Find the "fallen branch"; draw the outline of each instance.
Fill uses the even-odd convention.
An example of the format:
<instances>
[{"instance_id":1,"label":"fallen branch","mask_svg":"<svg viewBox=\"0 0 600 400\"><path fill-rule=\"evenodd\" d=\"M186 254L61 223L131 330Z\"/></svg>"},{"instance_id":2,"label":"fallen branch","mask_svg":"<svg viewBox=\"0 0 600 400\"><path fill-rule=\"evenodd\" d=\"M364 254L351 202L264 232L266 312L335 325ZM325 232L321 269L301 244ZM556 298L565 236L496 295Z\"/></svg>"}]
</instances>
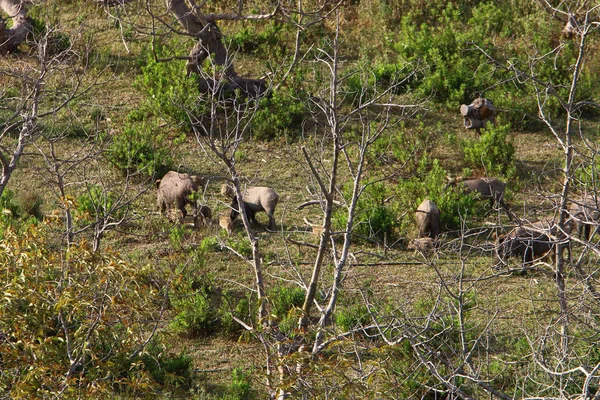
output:
<instances>
[{"instance_id":1,"label":"fallen branch","mask_svg":"<svg viewBox=\"0 0 600 400\"><path fill-rule=\"evenodd\" d=\"M323 200L311 200L313 201L308 201L297 206L297 210L299 210L305 207L310 205L314 205L318 204L320 205L324 204L325 201ZM333 199L333 204L339 206L343 205L342 204L341 202L334 200Z\"/></svg>"}]
</instances>

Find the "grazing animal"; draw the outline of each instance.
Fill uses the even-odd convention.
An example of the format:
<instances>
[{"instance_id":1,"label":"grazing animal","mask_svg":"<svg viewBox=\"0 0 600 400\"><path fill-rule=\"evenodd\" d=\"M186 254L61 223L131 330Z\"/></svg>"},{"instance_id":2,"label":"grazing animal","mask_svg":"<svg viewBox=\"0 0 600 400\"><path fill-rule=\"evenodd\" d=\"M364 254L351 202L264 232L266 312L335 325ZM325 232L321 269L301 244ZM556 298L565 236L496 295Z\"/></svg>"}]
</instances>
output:
<instances>
[{"instance_id":1,"label":"grazing animal","mask_svg":"<svg viewBox=\"0 0 600 400\"><path fill-rule=\"evenodd\" d=\"M436 244L435 240L430 237L425 237L411 240L408 245L407 248L427 255L435 252Z\"/></svg>"},{"instance_id":2,"label":"grazing animal","mask_svg":"<svg viewBox=\"0 0 600 400\"><path fill-rule=\"evenodd\" d=\"M242 193L242 197L244 210L249 219L257 223L256 217L256 213L262 211L266 212L269 218L269 230L275 230L275 223L274 212L280 197L273 189L266 187L247 187ZM239 214L238 202L234 188L228 185L224 184L221 189L222 194L232 199L231 207L232 209L230 216L233 221Z\"/></svg>"},{"instance_id":3,"label":"grazing animal","mask_svg":"<svg viewBox=\"0 0 600 400\"><path fill-rule=\"evenodd\" d=\"M531 263L536 259L543 258L549 256L554 257L554 248L556 241L551 238L553 229L558 229L554 226L548 226L546 222L540 221L533 224L531 228L519 227L514 228L507 234L496 239L496 249L498 261L504 264L506 259L510 257L520 257L524 266ZM540 231L546 231L546 233Z\"/></svg>"},{"instance_id":4,"label":"grazing animal","mask_svg":"<svg viewBox=\"0 0 600 400\"><path fill-rule=\"evenodd\" d=\"M206 205L200 205L197 209L197 215L196 217L198 221L199 225L207 225L211 220L212 216L212 212L211 208Z\"/></svg>"},{"instance_id":5,"label":"grazing animal","mask_svg":"<svg viewBox=\"0 0 600 400\"><path fill-rule=\"evenodd\" d=\"M220 215L219 220L219 225L225 230L229 236L231 236L233 232L233 221L229 215Z\"/></svg>"},{"instance_id":6,"label":"grazing animal","mask_svg":"<svg viewBox=\"0 0 600 400\"><path fill-rule=\"evenodd\" d=\"M416 211L415 217L419 231L419 238L424 237L429 237L435 239L439 235L441 222L440 221L440 211L434 202L426 198L419 206Z\"/></svg>"},{"instance_id":7,"label":"grazing animal","mask_svg":"<svg viewBox=\"0 0 600 400\"><path fill-rule=\"evenodd\" d=\"M591 228L600 222L600 198L596 198L590 195L586 195L581 198L573 201L569 207L569 212L570 216L569 224L576 227L578 235L585 240L589 240L591 235Z\"/></svg>"},{"instance_id":8,"label":"grazing animal","mask_svg":"<svg viewBox=\"0 0 600 400\"><path fill-rule=\"evenodd\" d=\"M171 208L178 209L181 221L187 214L186 205L190 204L193 210L194 220L194 224L196 227L198 212L196 202L190 199L189 196L196 192L205 185L206 181L203 177L181 173L174 171L169 171L164 175L162 179L156 181L157 191L157 206L161 214L167 213L167 215L171 214Z\"/></svg>"},{"instance_id":9,"label":"grazing animal","mask_svg":"<svg viewBox=\"0 0 600 400\"><path fill-rule=\"evenodd\" d=\"M495 204L499 204L505 211L511 221L515 219L513 214L510 210L508 205L504 200L506 185L505 183L496 178L482 177L483 178L478 178L460 181L460 183L468 192L478 194L481 199L489 199L491 207L493 208Z\"/></svg>"}]
</instances>

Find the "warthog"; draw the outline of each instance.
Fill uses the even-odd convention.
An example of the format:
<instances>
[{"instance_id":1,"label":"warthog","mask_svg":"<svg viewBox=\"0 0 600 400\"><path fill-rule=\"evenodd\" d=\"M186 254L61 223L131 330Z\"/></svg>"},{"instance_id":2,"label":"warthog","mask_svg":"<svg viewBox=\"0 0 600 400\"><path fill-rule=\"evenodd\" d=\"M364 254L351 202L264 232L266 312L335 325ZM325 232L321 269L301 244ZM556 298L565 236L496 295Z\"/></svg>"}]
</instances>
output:
<instances>
[{"instance_id":1,"label":"warthog","mask_svg":"<svg viewBox=\"0 0 600 400\"><path fill-rule=\"evenodd\" d=\"M249 187L242 191L242 197L244 209L248 218L254 222L259 223L256 219L256 213L262 211L266 212L269 218L269 230L275 230L275 223L274 212L279 199L278 195L273 189L266 187ZM232 209L230 216L233 221L239 215L238 203L234 188L228 185L224 184L221 189L222 194L232 199L231 207Z\"/></svg>"},{"instance_id":2,"label":"warthog","mask_svg":"<svg viewBox=\"0 0 600 400\"><path fill-rule=\"evenodd\" d=\"M201 225L207 225L210 221L212 217L212 212L211 208L206 205L202 205L198 207L197 208L197 215L198 223Z\"/></svg>"},{"instance_id":3,"label":"warthog","mask_svg":"<svg viewBox=\"0 0 600 400\"><path fill-rule=\"evenodd\" d=\"M416 211L415 217L419 231L419 238L424 237L436 238L440 232L440 211L434 202L426 198L419 206Z\"/></svg>"},{"instance_id":4,"label":"warthog","mask_svg":"<svg viewBox=\"0 0 600 400\"><path fill-rule=\"evenodd\" d=\"M460 184L470 193L478 194L481 199L489 199L491 207L494 208L495 204L500 205L506 212L510 220L514 220L514 216L510 210L507 203L504 200L506 185L505 183L496 178L483 177L481 178L470 179L461 181Z\"/></svg>"},{"instance_id":5,"label":"warthog","mask_svg":"<svg viewBox=\"0 0 600 400\"><path fill-rule=\"evenodd\" d=\"M169 171L164 175L162 179L156 181L157 191L157 206L161 214L167 213L168 216L172 208L179 210L180 219L183 220L187 214L185 206L190 203L193 210L194 220L194 224L197 225L197 218L198 212L196 202L190 199L189 196L196 192L205 185L205 180L203 177L181 173L174 171Z\"/></svg>"},{"instance_id":6,"label":"warthog","mask_svg":"<svg viewBox=\"0 0 600 400\"><path fill-rule=\"evenodd\" d=\"M410 250L414 250L423 254L428 255L434 252L436 248L436 243L434 239L430 237L422 237L424 238L412 239L409 243L407 247Z\"/></svg>"},{"instance_id":7,"label":"warthog","mask_svg":"<svg viewBox=\"0 0 600 400\"><path fill-rule=\"evenodd\" d=\"M220 227L227 231L227 233L230 237L233 231L233 221L229 215L220 215L219 219L219 223Z\"/></svg>"},{"instance_id":8,"label":"warthog","mask_svg":"<svg viewBox=\"0 0 600 400\"><path fill-rule=\"evenodd\" d=\"M528 227L517 227L513 229L507 234L497 238L496 243L497 258L499 262L505 264L508 257L520 257L524 266L531 263L536 259L548 257L554 258L554 248L557 242L565 238L553 221L539 221Z\"/></svg>"},{"instance_id":9,"label":"warthog","mask_svg":"<svg viewBox=\"0 0 600 400\"><path fill-rule=\"evenodd\" d=\"M586 195L581 198L573 201L569 207L570 220L569 224L577 228L578 235L586 240L590 240L591 230L592 226L597 226L598 222L600 222L600 199L590 195Z\"/></svg>"}]
</instances>

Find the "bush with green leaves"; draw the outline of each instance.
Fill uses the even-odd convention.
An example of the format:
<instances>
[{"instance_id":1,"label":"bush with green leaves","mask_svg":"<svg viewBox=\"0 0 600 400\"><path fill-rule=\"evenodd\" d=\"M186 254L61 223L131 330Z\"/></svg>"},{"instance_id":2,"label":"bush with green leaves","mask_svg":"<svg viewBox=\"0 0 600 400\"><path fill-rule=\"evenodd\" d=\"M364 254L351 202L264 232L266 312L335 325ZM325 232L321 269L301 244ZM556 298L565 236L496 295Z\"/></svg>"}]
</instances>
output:
<instances>
[{"instance_id":1,"label":"bush with green leaves","mask_svg":"<svg viewBox=\"0 0 600 400\"><path fill-rule=\"evenodd\" d=\"M285 25L272 21L261 21L259 22L247 21L244 27L230 36L231 44L232 48L246 54L263 54L268 57L268 49L281 46L282 39L280 33Z\"/></svg>"},{"instance_id":2,"label":"bush with green leaves","mask_svg":"<svg viewBox=\"0 0 600 400\"><path fill-rule=\"evenodd\" d=\"M172 299L171 303L176 314L171 323L171 327L180 332L190 337L208 336L214 333L217 329L219 324L218 311L211 301L211 294L209 289L204 287L197 291L194 291L188 294L182 293Z\"/></svg>"},{"instance_id":3,"label":"bush with green leaves","mask_svg":"<svg viewBox=\"0 0 600 400\"><path fill-rule=\"evenodd\" d=\"M471 140L465 140L461 143L464 154L464 159L468 166L476 170L481 170L487 176L510 178L514 177L516 173L516 169L514 157L515 153L515 149L508 137L510 130L510 125L503 125L493 126L489 125L482 132L481 136L477 139Z\"/></svg>"},{"instance_id":4,"label":"bush with green leaves","mask_svg":"<svg viewBox=\"0 0 600 400\"><path fill-rule=\"evenodd\" d=\"M371 317L366 306L363 304L357 304L346 308L338 310L335 317L336 323L341 330L345 331L350 331L354 329L368 325L371 321Z\"/></svg>"},{"instance_id":5,"label":"bush with green leaves","mask_svg":"<svg viewBox=\"0 0 600 400\"><path fill-rule=\"evenodd\" d=\"M227 391L227 395L222 399L227 400L246 400L250 399L251 391L250 374L246 372L242 369L237 367L232 370L231 377L231 382L228 386Z\"/></svg>"},{"instance_id":6,"label":"bush with green leaves","mask_svg":"<svg viewBox=\"0 0 600 400\"><path fill-rule=\"evenodd\" d=\"M252 122L252 136L259 140L270 140L282 137L291 140L298 138L302 130L302 123L307 115L306 104L290 89L283 88L274 91L268 96L262 98Z\"/></svg>"},{"instance_id":7,"label":"bush with green leaves","mask_svg":"<svg viewBox=\"0 0 600 400\"><path fill-rule=\"evenodd\" d=\"M279 329L290 337L294 335L297 327L298 319L300 314L299 311L303 304L305 296L305 291L298 287L291 288L283 286L277 286L270 290L268 296L272 305L272 314L278 321L278 325Z\"/></svg>"},{"instance_id":8,"label":"bush with green leaves","mask_svg":"<svg viewBox=\"0 0 600 400\"><path fill-rule=\"evenodd\" d=\"M138 113L134 111L129 117L122 132L116 133L110 137L110 143L105 153L110 163L126 174L140 174L147 177L162 177L165 173L174 168L173 149L179 142L178 140L170 141L164 132L153 123L141 120Z\"/></svg>"},{"instance_id":9,"label":"bush with green leaves","mask_svg":"<svg viewBox=\"0 0 600 400\"><path fill-rule=\"evenodd\" d=\"M103 218L113 211L112 208L116 203L117 197L113 192L105 190L103 187L92 184L86 184L86 191L78 197L76 202L78 215L86 220ZM112 216L118 219L122 214L122 211L118 212Z\"/></svg>"},{"instance_id":10,"label":"bush with green leaves","mask_svg":"<svg viewBox=\"0 0 600 400\"><path fill-rule=\"evenodd\" d=\"M357 203L354 220L354 227L353 234L357 235L364 238L375 239L391 238L393 234L394 229L397 225L396 219L396 214L391 205L386 200L390 196L389 189L382 182L371 184L366 187ZM348 219L348 210L343 207L339 207L334 210L332 220L334 229L338 231L345 231ZM351 195L351 187L347 186L343 190L348 197Z\"/></svg>"},{"instance_id":11,"label":"bush with green leaves","mask_svg":"<svg viewBox=\"0 0 600 400\"><path fill-rule=\"evenodd\" d=\"M163 58L169 57L175 51L184 51L187 44L176 41L168 45L156 45L153 51L145 49L140 56L140 73L134 81L134 87L145 95L143 107L151 112L154 116L159 117L169 122L171 127L185 133L191 131L192 126L187 112L197 115L201 112L202 107L197 100L199 92L198 87L198 77L195 73L188 76L182 75L182 71L185 71L185 62L180 60L173 60L169 62L160 62L154 57Z\"/></svg>"},{"instance_id":12,"label":"bush with green leaves","mask_svg":"<svg viewBox=\"0 0 600 400\"><path fill-rule=\"evenodd\" d=\"M9 189L4 189L0 198L0 214L3 219L10 218L15 218L19 216L21 211L17 201L16 202L15 196L13 191Z\"/></svg>"}]
</instances>

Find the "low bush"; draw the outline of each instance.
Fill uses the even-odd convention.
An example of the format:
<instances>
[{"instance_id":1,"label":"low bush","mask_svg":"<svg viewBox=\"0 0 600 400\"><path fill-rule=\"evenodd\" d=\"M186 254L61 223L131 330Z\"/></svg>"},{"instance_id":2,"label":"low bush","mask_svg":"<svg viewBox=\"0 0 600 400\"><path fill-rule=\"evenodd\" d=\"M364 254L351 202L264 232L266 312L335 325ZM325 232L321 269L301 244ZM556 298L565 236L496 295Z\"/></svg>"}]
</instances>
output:
<instances>
[{"instance_id":1,"label":"low bush","mask_svg":"<svg viewBox=\"0 0 600 400\"><path fill-rule=\"evenodd\" d=\"M172 156L172 147L177 145L177 142L170 142L165 134L160 132L157 126L148 122L141 122L135 121L127 122L122 132L117 133L110 137L110 143L105 153L111 164L126 174L134 174L149 177L160 177L170 170L174 168L174 160Z\"/></svg>"},{"instance_id":2,"label":"low bush","mask_svg":"<svg viewBox=\"0 0 600 400\"><path fill-rule=\"evenodd\" d=\"M389 196L388 188L382 183L376 183L367 186L358 201L354 219L354 228L353 233L364 238L377 239L381 240L392 237L394 229L397 225L395 212L386 200ZM348 210L343 207L335 208L332 220L334 229L338 231L345 231L348 219ZM343 190L349 199L352 188L349 186Z\"/></svg>"},{"instance_id":3,"label":"low bush","mask_svg":"<svg viewBox=\"0 0 600 400\"><path fill-rule=\"evenodd\" d=\"M307 111L306 106L302 100L294 96L291 89L281 89L272 92L270 96L262 98L260 101L259 107L252 121L252 137L259 140L270 140L281 137L291 140L297 139L301 133L302 129L302 123L307 115Z\"/></svg>"},{"instance_id":4,"label":"low bush","mask_svg":"<svg viewBox=\"0 0 600 400\"><path fill-rule=\"evenodd\" d=\"M510 129L509 125L501 125L499 126L489 126L484 130L479 139L462 141L462 146L464 153L464 159L468 166L476 170L482 170L485 175L508 178L514 177L516 173L516 169L514 157L515 153L515 148L509 140L508 135Z\"/></svg>"},{"instance_id":5,"label":"low bush","mask_svg":"<svg viewBox=\"0 0 600 400\"><path fill-rule=\"evenodd\" d=\"M225 400L247 400L251 398L251 392L250 375L246 372L240 368L235 367L232 371L231 376L231 382L227 388L227 394L222 398Z\"/></svg>"},{"instance_id":6,"label":"low bush","mask_svg":"<svg viewBox=\"0 0 600 400\"><path fill-rule=\"evenodd\" d=\"M209 336L216 331L219 322L217 310L211 303L208 293L200 291L172 299L171 302L176 314L171 323L171 327L177 331L191 337Z\"/></svg>"}]
</instances>

